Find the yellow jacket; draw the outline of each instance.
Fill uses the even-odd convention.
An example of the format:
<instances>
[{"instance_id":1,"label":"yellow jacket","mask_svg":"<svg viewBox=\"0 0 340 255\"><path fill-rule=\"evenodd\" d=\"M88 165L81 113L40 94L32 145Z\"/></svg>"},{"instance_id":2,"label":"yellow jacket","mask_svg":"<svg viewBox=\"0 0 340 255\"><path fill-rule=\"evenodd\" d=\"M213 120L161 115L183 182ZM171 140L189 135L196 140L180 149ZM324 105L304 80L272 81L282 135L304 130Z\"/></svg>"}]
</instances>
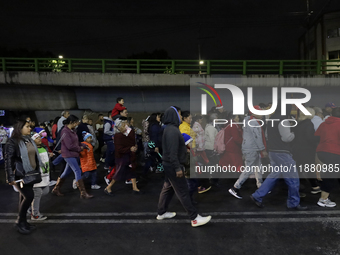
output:
<instances>
[{"instance_id":1,"label":"yellow jacket","mask_svg":"<svg viewBox=\"0 0 340 255\"><path fill-rule=\"evenodd\" d=\"M181 125L179 127L180 132L183 133L184 133L192 137L193 141L192 144L192 148L195 148L196 146L196 136L197 134L191 129L190 124L187 124L189 123L183 121Z\"/></svg>"}]
</instances>

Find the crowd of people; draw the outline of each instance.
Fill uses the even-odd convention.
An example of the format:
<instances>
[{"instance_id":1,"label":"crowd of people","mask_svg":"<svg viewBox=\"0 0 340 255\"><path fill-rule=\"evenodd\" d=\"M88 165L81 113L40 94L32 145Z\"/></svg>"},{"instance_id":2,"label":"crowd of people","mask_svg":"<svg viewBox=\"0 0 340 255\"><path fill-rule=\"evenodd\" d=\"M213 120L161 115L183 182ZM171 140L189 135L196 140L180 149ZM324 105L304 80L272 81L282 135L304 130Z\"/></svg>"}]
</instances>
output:
<instances>
[{"instance_id":1,"label":"crowd of people","mask_svg":"<svg viewBox=\"0 0 340 255\"><path fill-rule=\"evenodd\" d=\"M99 114L98 119L95 123L85 114L80 120L68 111L63 111L60 116L49 122L37 125L27 116L16 123L11 137L6 141L5 158L5 167L7 175L7 182L20 193L19 214L16 225L17 230L23 234L30 234L36 227L28 223L26 217L28 211L32 220L44 220L48 218L41 214L39 208L41 197L49 192L49 186L54 186L52 193L57 196L63 197L62 188L67 177L73 176L73 189L79 189L81 199L90 199L94 197L86 189L85 181L89 181L92 189L102 189L98 184L97 168L102 162L108 173L104 178L107 185L104 189L105 195L114 196L113 186L118 181L123 181L127 184L132 184L132 192L137 195L145 193L136 186L139 178L148 179L149 172L163 172L165 177L164 184L160 193L157 219L161 220L175 217L176 213L167 211L170 201L175 193L189 216L193 227L204 225L210 221L211 216L202 217L195 207L194 193L207 193L213 185L219 185L219 179L212 176L208 178L197 178L190 174L190 166L205 165L235 166L240 175L232 187L228 187L231 195L238 199L242 199L241 190L243 184L251 176L255 177L257 189L250 197L258 207L263 207L263 198L272 191L279 178L283 178L288 187L287 209L306 211L307 207L300 204L300 198L307 194L300 192L300 178L306 178L311 186L310 194L321 194L317 204L322 207L333 207L337 204L329 199L329 195L337 182L337 178L326 178L318 173L312 178L301 175L296 171L272 172L263 180L262 165L282 166L335 165L340 163L340 108L333 103L327 103L324 110L318 107L306 107L311 116L297 110L291 117L292 110L288 109L288 116L281 116L280 104L272 116L262 116L250 112L244 116L234 115L226 110L220 105L211 109L207 116L194 115L175 106L171 106L163 113L153 113L142 122L142 129L135 127L133 118L128 117L128 111L123 98L119 97L115 106L106 116ZM265 120L270 118L279 120L296 119L296 126L284 125L279 122L273 122L270 126ZM56 182L50 179L50 172L58 165L63 170ZM271 108L271 104L261 103L253 108L260 110ZM215 119L227 119L229 124L215 125ZM248 166L252 171L242 171L242 166ZM138 177L136 169L142 169Z\"/></svg>"}]
</instances>

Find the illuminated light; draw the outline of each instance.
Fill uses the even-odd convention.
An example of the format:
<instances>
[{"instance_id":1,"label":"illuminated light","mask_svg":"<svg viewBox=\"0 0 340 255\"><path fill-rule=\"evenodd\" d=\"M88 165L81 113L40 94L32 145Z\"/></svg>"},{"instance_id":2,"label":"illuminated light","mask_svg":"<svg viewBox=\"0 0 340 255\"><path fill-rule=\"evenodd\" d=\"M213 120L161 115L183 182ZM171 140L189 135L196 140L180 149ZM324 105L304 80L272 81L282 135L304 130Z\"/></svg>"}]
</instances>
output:
<instances>
[{"instance_id":1,"label":"illuminated light","mask_svg":"<svg viewBox=\"0 0 340 255\"><path fill-rule=\"evenodd\" d=\"M202 65L204 64L204 61L200 60L202 61L199 61L199 64Z\"/></svg>"},{"instance_id":2,"label":"illuminated light","mask_svg":"<svg viewBox=\"0 0 340 255\"><path fill-rule=\"evenodd\" d=\"M63 56L61 55L58 56L59 59L63 59Z\"/></svg>"}]
</instances>

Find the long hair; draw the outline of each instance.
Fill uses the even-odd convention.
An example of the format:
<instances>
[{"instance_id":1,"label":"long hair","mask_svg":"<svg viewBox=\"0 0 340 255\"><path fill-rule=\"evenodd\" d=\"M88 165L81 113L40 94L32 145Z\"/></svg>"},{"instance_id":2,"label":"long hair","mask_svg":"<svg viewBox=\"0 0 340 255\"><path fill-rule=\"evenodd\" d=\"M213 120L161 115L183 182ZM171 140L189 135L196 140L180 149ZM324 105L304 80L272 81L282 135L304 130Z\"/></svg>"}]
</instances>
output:
<instances>
[{"instance_id":1,"label":"long hair","mask_svg":"<svg viewBox=\"0 0 340 255\"><path fill-rule=\"evenodd\" d=\"M148 119L149 124L148 131L150 134L150 130L152 126L156 124L157 125L161 124L157 121L157 116L161 114L159 113L152 113L150 116L149 121Z\"/></svg>"},{"instance_id":2,"label":"long hair","mask_svg":"<svg viewBox=\"0 0 340 255\"><path fill-rule=\"evenodd\" d=\"M24 120L18 120L14 126L13 127L14 129L11 137L15 139L18 143L22 138L22 134L21 132L26 123L30 123L28 121Z\"/></svg>"},{"instance_id":3,"label":"long hair","mask_svg":"<svg viewBox=\"0 0 340 255\"><path fill-rule=\"evenodd\" d=\"M53 124L57 124L59 120L61 117L59 116L55 118L53 122Z\"/></svg>"}]
</instances>

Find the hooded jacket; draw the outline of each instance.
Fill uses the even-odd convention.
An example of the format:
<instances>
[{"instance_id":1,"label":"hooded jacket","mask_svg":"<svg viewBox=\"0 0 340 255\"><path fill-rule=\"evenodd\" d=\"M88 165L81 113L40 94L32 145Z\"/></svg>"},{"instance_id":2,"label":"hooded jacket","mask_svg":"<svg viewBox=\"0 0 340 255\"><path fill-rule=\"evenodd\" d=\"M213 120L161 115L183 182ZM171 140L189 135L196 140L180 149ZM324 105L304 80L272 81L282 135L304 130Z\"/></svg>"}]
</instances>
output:
<instances>
[{"instance_id":1,"label":"hooded jacket","mask_svg":"<svg viewBox=\"0 0 340 255\"><path fill-rule=\"evenodd\" d=\"M165 127L162 139L163 153L163 164L170 166L174 171L178 172L182 170L182 165L184 165L186 161L186 152L187 150L185 144L184 138L179 130L179 126L181 121L178 113L176 109L171 107L165 111L164 116L164 121Z\"/></svg>"},{"instance_id":2,"label":"hooded jacket","mask_svg":"<svg viewBox=\"0 0 340 255\"><path fill-rule=\"evenodd\" d=\"M340 118L330 116L321 124L315 133L315 136L320 136L320 142L316 150L318 152L326 152L335 154L340 155Z\"/></svg>"},{"instance_id":3,"label":"hooded jacket","mask_svg":"<svg viewBox=\"0 0 340 255\"><path fill-rule=\"evenodd\" d=\"M260 125L257 120L254 117L248 126L248 122L249 120L250 122L251 118L249 115L248 117L246 117L244 121L243 134L242 151L244 152L248 152L261 151L265 150L265 146L263 140L264 139L262 129Z\"/></svg>"}]
</instances>

